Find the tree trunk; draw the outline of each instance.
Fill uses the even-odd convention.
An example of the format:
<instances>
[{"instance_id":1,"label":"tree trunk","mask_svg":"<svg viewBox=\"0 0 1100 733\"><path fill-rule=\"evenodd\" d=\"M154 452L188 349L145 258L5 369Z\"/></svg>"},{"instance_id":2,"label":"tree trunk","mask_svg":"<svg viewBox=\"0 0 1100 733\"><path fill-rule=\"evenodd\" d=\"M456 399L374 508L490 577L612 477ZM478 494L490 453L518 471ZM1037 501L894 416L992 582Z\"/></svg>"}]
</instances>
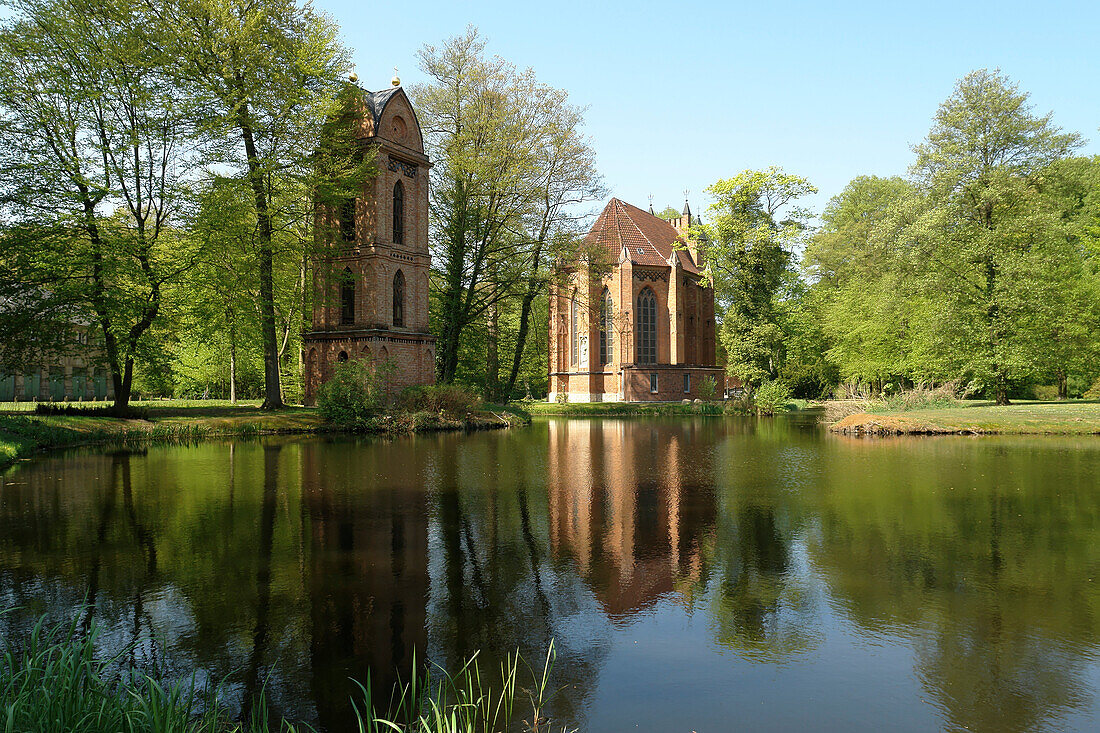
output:
<instances>
[{"instance_id":1,"label":"tree trunk","mask_svg":"<svg viewBox=\"0 0 1100 733\"><path fill-rule=\"evenodd\" d=\"M1057 377L1058 377L1058 391L1057 396L1058 400L1064 400L1068 399L1068 378L1066 372L1063 370L1059 370Z\"/></svg>"},{"instance_id":2,"label":"tree trunk","mask_svg":"<svg viewBox=\"0 0 1100 733\"><path fill-rule=\"evenodd\" d=\"M496 403L501 401L501 393L499 375L499 306L495 302L489 306L488 313L486 377L486 393L490 402Z\"/></svg>"},{"instance_id":3,"label":"tree trunk","mask_svg":"<svg viewBox=\"0 0 1100 733\"><path fill-rule=\"evenodd\" d=\"M261 325L264 354L264 383L265 397L262 408L270 410L284 407L281 392L280 378L279 349L276 327L274 296L274 268L273 225L259 159L257 154L249 108L243 100L238 107L237 119L245 147L248 163L248 178L254 194L258 226L259 268L260 281L259 286Z\"/></svg>"},{"instance_id":4,"label":"tree trunk","mask_svg":"<svg viewBox=\"0 0 1100 733\"><path fill-rule=\"evenodd\" d=\"M233 327L231 325L230 334L230 391L230 401L234 406L237 402L235 379L236 373L236 351L235 336Z\"/></svg>"}]
</instances>

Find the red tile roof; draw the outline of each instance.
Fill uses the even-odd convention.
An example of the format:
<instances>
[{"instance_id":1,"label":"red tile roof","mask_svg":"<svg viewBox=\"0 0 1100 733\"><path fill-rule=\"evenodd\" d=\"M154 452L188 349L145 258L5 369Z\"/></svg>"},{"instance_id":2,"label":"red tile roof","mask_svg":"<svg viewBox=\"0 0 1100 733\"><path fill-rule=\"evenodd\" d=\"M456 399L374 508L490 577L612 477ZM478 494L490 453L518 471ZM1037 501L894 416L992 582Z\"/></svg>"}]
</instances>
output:
<instances>
[{"instance_id":1,"label":"red tile roof","mask_svg":"<svg viewBox=\"0 0 1100 733\"><path fill-rule=\"evenodd\" d=\"M669 267L668 262L673 251L672 243L683 240L676 228L667 222L645 211L613 197L598 218L587 236L589 240L603 246L616 262L624 245L632 262L639 265ZM687 250L678 250L677 254L683 269L689 273L700 274Z\"/></svg>"}]
</instances>

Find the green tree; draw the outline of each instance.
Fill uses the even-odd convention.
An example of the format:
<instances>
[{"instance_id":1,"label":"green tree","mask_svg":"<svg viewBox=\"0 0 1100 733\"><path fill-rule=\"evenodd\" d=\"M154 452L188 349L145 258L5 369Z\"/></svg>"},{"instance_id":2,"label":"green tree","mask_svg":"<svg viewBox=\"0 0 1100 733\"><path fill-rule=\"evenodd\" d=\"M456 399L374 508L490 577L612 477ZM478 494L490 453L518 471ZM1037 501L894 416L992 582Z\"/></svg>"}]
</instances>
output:
<instances>
[{"instance_id":1,"label":"green tree","mask_svg":"<svg viewBox=\"0 0 1100 733\"><path fill-rule=\"evenodd\" d=\"M821 225L807 243L801 269L812 284L813 315L804 321L806 329L821 328L829 362L836 365L838 376L850 383L868 382L876 392L887 379L910 375L910 352L913 347L914 328L923 320L917 315L923 304L921 292L914 286L900 250L898 234L920 214L920 201L913 186L903 179L863 176L853 179L842 192L830 200L821 217Z\"/></svg>"},{"instance_id":2,"label":"green tree","mask_svg":"<svg viewBox=\"0 0 1100 733\"><path fill-rule=\"evenodd\" d=\"M90 3L85 0L19 0L11 4L13 15L0 30L0 175L4 220L10 224L0 247L8 309L21 312L0 318L0 331L11 325L47 330L51 323L68 327L85 317L96 325L112 376L117 407L124 412L130 400L135 360L139 359L147 334L160 315L165 287L185 272L197 254L173 227L189 202L188 186L195 163L191 126L168 74L169 60L143 41L157 22L147 6L122 0ZM17 334L2 333L0 342L26 342Z\"/></svg>"},{"instance_id":3,"label":"green tree","mask_svg":"<svg viewBox=\"0 0 1100 733\"><path fill-rule=\"evenodd\" d=\"M591 147L581 133L582 110L568 104L566 92L539 83L532 70L518 71L503 59L484 57L485 43L471 26L464 35L447 40L441 47L425 46L419 54L422 68L432 81L412 90L433 162L429 212L432 224L434 324L439 335L438 372L443 383L456 380L464 337L485 320L486 385L493 398L512 391L518 378L535 298L545 292L550 262L577 243L578 206L603 194ZM505 301L518 299L521 305L512 362L504 385L499 384L500 317Z\"/></svg>"},{"instance_id":4,"label":"green tree","mask_svg":"<svg viewBox=\"0 0 1100 733\"><path fill-rule=\"evenodd\" d=\"M751 390L766 380L777 378L784 351L785 334L781 325L780 306L785 284L791 283L793 253L808 232L809 211L797 205L798 199L817 190L807 180L774 167L763 171L746 170L732 178L720 180L706 190L716 199L709 209L712 222L708 227L707 271L714 283L720 306L724 311L721 336L728 358L727 371L741 378Z\"/></svg>"},{"instance_id":5,"label":"green tree","mask_svg":"<svg viewBox=\"0 0 1100 733\"><path fill-rule=\"evenodd\" d=\"M301 301L280 313L277 281L280 257L301 263L301 279L304 287L305 246L310 240L317 167L313 156L326 124L339 112L349 60L332 19L295 0L230 0L180 0L157 7L174 32L164 43L180 60L175 70L193 105L192 114L203 122L210 163L231 168L248 185L253 211L257 265L257 303L264 355L264 407L271 409L283 406L280 355L286 353L290 330L279 333L279 320L301 322Z\"/></svg>"},{"instance_id":6,"label":"green tree","mask_svg":"<svg viewBox=\"0 0 1100 733\"><path fill-rule=\"evenodd\" d=\"M1037 320L1043 303L1063 299L1061 278L1074 256L1058 214L1041 193L1044 174L1082 142L1078 135L1063 132L1051 122L1051 115L1035 116L1024 94L1002 74L981 69L960 80L951 96L940 106L927 139L915 148L917 159L912 171L927 200L927 209L909 232L915 262L926 268L926 291L942 293L944 317L935 325L939 349L950 355L949 363L957 372L972 375L990 390L998 404L1007 404L1011 386L1034 375L1038 356L1047 347Z\"/></svg>"}]
</instances>

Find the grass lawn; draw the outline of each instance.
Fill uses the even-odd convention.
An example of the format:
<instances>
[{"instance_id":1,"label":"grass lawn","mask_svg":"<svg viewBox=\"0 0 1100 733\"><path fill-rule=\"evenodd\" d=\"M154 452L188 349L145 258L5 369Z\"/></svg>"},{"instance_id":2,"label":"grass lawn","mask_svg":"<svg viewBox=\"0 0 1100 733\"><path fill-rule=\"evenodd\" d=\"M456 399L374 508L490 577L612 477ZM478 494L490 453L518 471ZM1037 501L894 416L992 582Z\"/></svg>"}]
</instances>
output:
<instances>
[{"instance_id":1,"label":"grass lawn","mask_svg":"<svg viewBox=\"0 0 1100 733\"><path fill-rule=\"evenodd\" d=\"M832 431L854 434L1053 434L1071 435L1100 434L1100 403L1080 401L1051 402L1023 401L1007 406L997 406L990 402L975 401L958 407L940 407L899 411L858 412L843 418L831 426Z\"/></svg>"}]
</instances>

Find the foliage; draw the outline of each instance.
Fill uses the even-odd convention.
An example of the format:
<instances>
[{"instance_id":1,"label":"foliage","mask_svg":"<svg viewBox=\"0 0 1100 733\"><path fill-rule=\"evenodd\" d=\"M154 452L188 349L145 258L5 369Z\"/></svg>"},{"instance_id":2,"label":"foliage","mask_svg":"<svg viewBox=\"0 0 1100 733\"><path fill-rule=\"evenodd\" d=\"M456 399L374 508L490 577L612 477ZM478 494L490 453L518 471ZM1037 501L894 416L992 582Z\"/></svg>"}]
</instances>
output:
<instances>
[{"instance_id":1,"label":"foliage","mask_svg":"<svg viewBox=\"0 0 1100 733\"><path fill-rule=\"evenodd\" d=\"M320 412L328 422L345 429L361 429L367 426L369 420L386 402L392 378L396 368L391 361L369 364L363 361L353 360L336 364L331 378L323 384L318 392L317 405Z\"/></svg>"},{"instance_id":2,"label":"foliage","mask_svg":"<svg viewBox=\"0 0 1100 733\"><path fill-rule=\"evenodd\" d=\"M777 376L785 354L786 337L780 316L785 289L797 279L792 269L792 254L808 231L809 211L797 205L798 199L817 190L807 180L773 167L763 171L745 171L732 178L720 180L706 190L716 199L709 209L713 222L708 227L707 272L715 286L723 316L721 339L727 355L727 369L751 390L767 380Z\"/></svg>"},{"instance_id":3,"label":"foliage","mask_svg":"<svg viewBox=\"0 0 1100 733\"><path fill-rule=\"evenodd\" d=\"M710 401L714 400L718 393L718 382L713 376L707 375L701 381L699 387L699 394L702 399L706 401Z\"/></svg>"},{"instance_id":4,"label":"foliage","mask_svg":"<svg viewBox=\"0 0 1100 733\"><path fill-rule=\"evenodd\" d=\"M789 387L780 380L769 380L761 384L754 392L752 396L752 403L758 414L767 415L773 415L779 412L786 411L787 406L791 399L791 392Z\"/></svg>"},{"instance_id":5,"label":"foliage","mask_svg":"<svg viewBox=\"0 0 1100 733\"><path fill-rule=\"evenodd\" d=\"M545 294L549 264L575 247L579 239L577 207L602 195L600 179L594 168L594 153L581 133L582 110L568 103L567 92L539 83L532 70L517 71L509 62L484 56L485 43L471 26L463 36L451 38L442 47L426 46L419 53L421 67L431 81L412 90L426 136L426 145L433 162L429 214L432 225L433 293L439 338L438 373L444 383L456 381L463 342L471 327L484 320L486 332L485 387L491 400L513 391L521 368L535 299ZM500 309L505 300L520 302L512 364L503 385L499 384L500 356Z\"/></svg>"},{"instance_id":6,"label":"foliage","mask_svg":"<svg viewBox=\"0 0 1100 733\"><path fill-rule=\"evenodd\" d=\"M1049 115L1034 115L1024 94L1002 74L982 70L959 81L951 97L940 106L926 141L916 147L911 179L857 177L825 208L821 227L808 242L801 266L812 282L809 296L819 317L806 322L806 328L820 328L820 343L838 378L860 394L864 382L873 396L885 392L886 386L951 381L971 382L1001 404L1037 383L1055 380L1060 396L1068 396L1071 384L1090 383L1100 369L1100 290L1091 242L1096 219L1095 192L1100 169L1095 160L1069 157L1081 138L1057 129Z\"/></svg>"},{"instance_id":7,"label":"foliage","mask_svg":"<svg viewBox=\"0 0 1100 733\"><path fill-rule=\"evenodd\" d=\"M410 411L424 411L434 413L444 412L461 415L477 410L482 404L480 397L468 388L458 385L426 385L406 388L401 394L398 403L401 408Z\"/></svg>"},{"instance_id":8,"label":"foliage","mask_svg":"<svg viewBox=\"0 0 1100 733\"><path fill-rule=\"evenodd\" d=\"M6 230L0 240L0 258L5 264L0 293L11 313L0 319L0 326L34 324L33 333L58 335L50 346L73 346L57 340L77 324L93 324L111 374L117 402L124 408L130 397L134 367L147 343L148 332L160 316L165 287L179 277L198 254L172 225L188 209L190 180L197 161L190 143L195 127L170 78L170 64L157 45L145 43L145 34L159 25L149 6L124 0L19 0L0 31L0 197ZM0 333L0 342L23 357L37 345L16 334Z\"/></svg>"},{"instance_id":9,"label":"foliage","mask_svg":"<svg viewBox=\"0 0 1100 733\"><path fill-rule=\"evenodd\" d=\"M282 406L281 363L292 334L300 326L306 285L304 271L316 206L355 190L371 171L372 161L346 140L328 140L319 158L314 155L328 124L347 102L349 54L340 42L338 28L329 17L293 0L231 1L179 0L158 7L172 32L164 39L176 61L173 65L175 84L187 97L207 142L204 152L209 164L233 171L235 197L212 204L218 212L232 206L234 224L247 219L249 245L254 248L255 266L247 271L255 287L252 296L264 358L265 405L272 408ZM289 259L293 298L281 302L278 283L288 284L279 274ZM230 326L239 314L224 297L213 302L223 307ZM229 287L239 286L230 278Z\"/></svg>"}]
</instances>

